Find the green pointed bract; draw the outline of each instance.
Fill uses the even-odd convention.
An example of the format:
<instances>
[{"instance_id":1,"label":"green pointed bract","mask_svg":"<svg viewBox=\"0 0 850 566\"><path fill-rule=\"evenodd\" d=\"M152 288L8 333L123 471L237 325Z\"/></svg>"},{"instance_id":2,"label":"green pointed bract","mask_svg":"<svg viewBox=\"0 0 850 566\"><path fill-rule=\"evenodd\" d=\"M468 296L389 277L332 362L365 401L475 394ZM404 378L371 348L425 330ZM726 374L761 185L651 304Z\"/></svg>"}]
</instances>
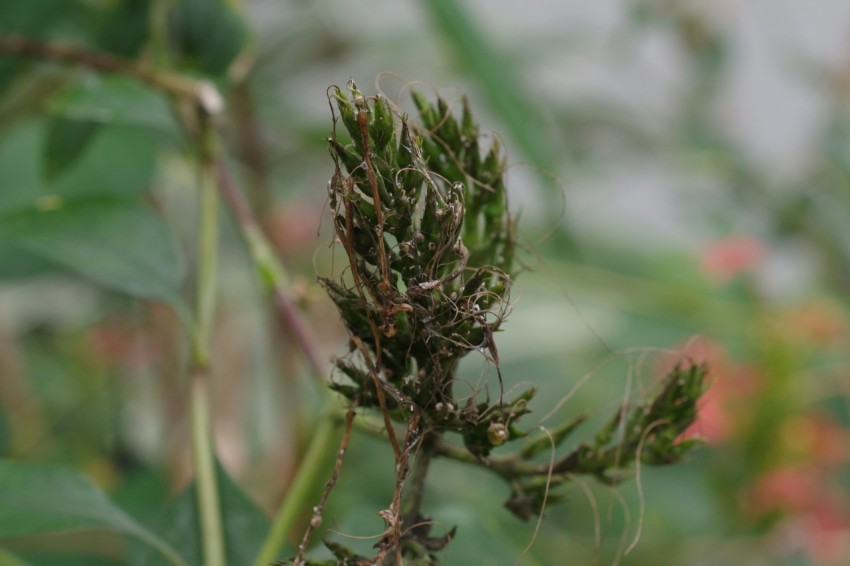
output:
<instances>
[{"instance_id":1,"label":"green pointed bract","mask_svg":"<svg viewBox=\"0 0 850 566\"><path fill-rule=\"evenodd\" d=\"M391 158L395 139L395 122L393 118L392 110L389 108L388 103L383 97L377 96L374 102L374 115L370 130L371 137L375 144L375 150L378 152L384 151L388 146L389 148L387 157Z\"/></svg>"},{"instance_id":2,"label":"green pointed bract","mask_svg":"<svg viewBox=\"0 0 850 566\"><path fill-rule=\"evenodd\" d=\"M357 122L355 109L352 103L340 88L335 89L337 107L340 113L341 120L350 137L357 152L362 154L363 149L360 129Z\"/></svg>"},{"instance_id":3,"label":"green pointed bract","mask_svg":"<svg viewBox=\"0 0 850 566\"><path fill-rule=\"evenodd\" d=\"M436 133L446 145L446 150L458 150L456 154L463 150L463 146L461 142L459 129L456 121L451 113L448 105L444 99L438 98L437 102L439 117L438 128Z\"/></svg>"}]
</instances>

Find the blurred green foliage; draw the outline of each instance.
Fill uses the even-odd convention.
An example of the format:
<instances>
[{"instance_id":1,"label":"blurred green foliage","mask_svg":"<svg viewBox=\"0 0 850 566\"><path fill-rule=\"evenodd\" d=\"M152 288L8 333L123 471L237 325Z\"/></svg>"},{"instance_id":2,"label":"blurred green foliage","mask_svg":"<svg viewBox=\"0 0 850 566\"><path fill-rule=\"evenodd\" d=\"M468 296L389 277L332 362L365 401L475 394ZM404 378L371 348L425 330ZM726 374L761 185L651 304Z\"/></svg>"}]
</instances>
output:
<instances>
[{"instance_id":1,"label":"blurred green foliage","mask_svg":"<svg viewBox=\"0 0 850 566\"><path fill-rule=\"evenodd\" d=\"M436 460L425 510L459 532L443 557L446 564L554 564L569 556L573 564L845 564L850 557L850 406L847 395L850 290L848 77L844 61L812 56L793 44L768 48L783 67L786 82L808 92L813 106L793 152L777 158L757 142L787 134L742 135L769 96L749 107L735 98L743 75L759 76L761 63L746 60L753 19L770 28L767 8L714 8L670 0L638 0L601 15L593 8L563 7L546 22L525 20L516 5L453 2L387 3L385 12L360 2L339 10L322 3L50 0L0 3L0 39L15 34L94 49L214 80L227 97L227 154L291 272L324 353L344 352L345 333L315 284L314 265L325 275L341 260L323 251L331 233L315 238L331 171L323 141L329 120L324 88L353 76L363 85L384 70L405 75L379 81L388 91L415 79L461 86L505 142L512 163L531 162L533 168L509 168L510 198L521 208L522 261L534 267L517 281L512 315L496 338L507 390L534 382L540 390L531 407L542 425L588 412L585 436L610 415L611 399L639 398L681 351L710 366L712 386L694 431L709 442L683 466L640 471L636 480L617 489L579 480L536 530L500 508L509 491L492 476L451 461ZM179 304L187 283L194 217L192 157L166 99L132 79L0 53L0 453L5 458L73 466L129 511L133 526L171 544L177 507L191 511L175 493L189 482L181 376L187 350L177 315L156 300ZM233 230L223 234L222 296L217 329L215 418L221 459L241 488L223 481L243 519L236 533L266 528L258 508L273 510L309 438L316 404L287 338L275 331ZM356 431L324 524L365 555L376 537L392 474L392 456L386 445ZM38 538L12 529L0 514L0 549L33 564L120 564L136 541L101 533ZM493 369L472 359L460 367L471 389ZM641 56L661 52L656 68ZM177 549L195 562L199 549Z\"/></svg>"}]
</instances>

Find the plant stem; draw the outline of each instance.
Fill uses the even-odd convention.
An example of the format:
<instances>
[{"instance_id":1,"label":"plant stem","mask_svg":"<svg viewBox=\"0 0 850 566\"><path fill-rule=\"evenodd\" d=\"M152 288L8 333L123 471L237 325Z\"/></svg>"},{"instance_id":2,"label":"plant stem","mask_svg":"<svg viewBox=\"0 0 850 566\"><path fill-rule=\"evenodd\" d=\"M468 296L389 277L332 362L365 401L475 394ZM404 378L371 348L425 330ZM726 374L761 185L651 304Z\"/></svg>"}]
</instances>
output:
<instances>
[{"instance_id":1,"label":"plant stem","mask_svg":"<svg viewBox=\"0 0 850 566\"><path fill-rule=\"evenodd\" d=\"M210 376L208 371L200 370L191 371L189 388L192 454L195 471L197 503L200 520L202 545L205 566L224 566L224 543L212 437L210 413Z\"/></svg>"},{"instance_id":2,"label":"plant stem","mask_svg":"<svg viewBox=\"0 0 850 566\"><path fill-rule=\"evenodd\" d=\"M218 199L213 173L209 165L210 161L202 157L200 170L197 279L196 283L195 326L193 334L191 371L189 377L189 401L192 454L196 477L197 501L205 566L225 566L224 540L215 465L212 424L210 415L211 393L210 354L215 304L218 226Z\"/></svg>"},{"instance_id":3,"label":"plant stem","mask_svg":"<svg viewBox=\"0 0 850 566\"><path fill-rule=\"evenodd\" d=\"M199 174L199 202L197 277L195 303L196 325L196 334L193 346L193 361L196 366L207 367L210 363L210 353L215 305L217 257L218 223L218 199L215 186L212 182L208 168L202 162Z\"/></svg>"},{"instance_id":4,"label":"plant stem","mask_svg":"<svg viewBox=\"0 0 850 566\"><path fill-rule=\"evenodd\" d=\"M401 506L402 520L402 528L406 530L414 526L420 519L420 511L425 489L425 484L430 464L435 453L435 444L439 437L436 433L430 432L425 434L421 441L420 446L413 462L408 488L405 492Z\"/></svg>"},{"instance_id":5,"label":"plant stem","mask_svg":"<svg viewBox=\"0 0 850 566\"><path fill-rule=\"evenodd\" d=\"M96 52L70 45L54 42L47 43L26 37L12 34L0 38L0 53L46 60L52 60L83 66L101 72L121 74L131 76L148 84L155 88L178 98L188 98L209 114L219 114L223 108L223 100L214 85L208 81L198 80L106 53Z\"/></svg>"}]
</instances>

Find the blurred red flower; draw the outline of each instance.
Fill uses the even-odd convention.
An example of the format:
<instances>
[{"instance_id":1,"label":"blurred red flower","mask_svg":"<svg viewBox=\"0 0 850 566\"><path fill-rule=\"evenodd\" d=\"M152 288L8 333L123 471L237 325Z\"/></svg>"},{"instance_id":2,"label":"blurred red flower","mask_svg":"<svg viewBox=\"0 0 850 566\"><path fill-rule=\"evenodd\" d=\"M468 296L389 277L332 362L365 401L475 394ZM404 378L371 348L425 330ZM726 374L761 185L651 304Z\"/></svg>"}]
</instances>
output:
<instances>
[{"instance_id":1,"label":"blurred red flower","mask_svg":"<svg viewBox=\"0 0 850 566\"><path fill-rule=\"evenodd\" d=\"M752 270L756 268L764 256L764 246L762 241L756 238L748 236L734 236L714 242L705 250L700 259L701 270L717 283L724 283L744 271Z\"/></svg>"}]
</instances>

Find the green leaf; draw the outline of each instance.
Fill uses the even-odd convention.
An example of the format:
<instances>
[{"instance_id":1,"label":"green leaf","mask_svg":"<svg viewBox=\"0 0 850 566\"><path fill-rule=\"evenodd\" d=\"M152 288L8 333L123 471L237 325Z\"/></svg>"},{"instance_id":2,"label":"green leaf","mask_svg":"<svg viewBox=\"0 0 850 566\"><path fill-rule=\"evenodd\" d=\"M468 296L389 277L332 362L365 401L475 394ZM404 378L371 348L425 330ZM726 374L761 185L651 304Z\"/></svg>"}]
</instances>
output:
<instances>
[{"instance_id":1,"label":"green leaf","mask_svg":"<svg viewBox=\"0 0 850 566\"><path fill-rule=\"evenodd\" d=\"M222 0L177 0L168 14L167 26L169 39L175 52L180 55L183 64L213 75L223 76L231 64L246 45L248 36L245 24L229 3Z\"/></svg>"},{"instance_id":2,"label":"green leaf","mask_svg":"<svg viewBox=\"0 0 850 566\"><path fill-rule=\"evenodd\" d=\"M5 243L15 245L41 258L69 269L110 289L137 297L163 300L173 305L183 315L187 310L180 296L180 289L185 270L183 258L179 253L167 224L148 207L141 202L133 200L119 200L109 197L79 198L66 201L59 197L42 197L36 207L0 215L0 239Z\"/></svg>"},{"instance_id":3,"label":"green leaf","mask_svg":"<svg viewBox=\"0 0 850 566\"><path fill-rule=\"evenodd\" d=\"M68 26L69 20L75 19L82 8L78 0L40 0L36 2L26 2L0 1L0 35L6 35L17 34L33 38L45 39L50 37L57 29ZM2 56L0 60L0 98L12 90L12 85L32 67L32 62L24 58Z\"/></svg>"},{"instance_id":4,"label":"green leaf","mask_svg":"<svg viewBox=\"0 0 850 566\"><path fill-rule=\"evenodd\" d=\"M5 242L0 245L0 281L13 280L23 280L44 275L55 274L57 270L56 266L16 246L7 244ZM0 453L4 453L1 449Z\"/></svg>"},{"instance_id":5,"label":"green leaf","mask_svg":"<svg viewBox=\"0 0 850 566\"><path fill-rule=\"evenodd\" d=\"M163 132L179 140L179 134L168 104L161 94L130 77L86 74L81 79L52 98L48 106L48 111L72 120L88 121L111 124L142 126Z\"/></svg>"},{"instance_id":6,"label":"green leaf","mask_svg":"<svg viewBox=\"0 0 850 566\"><path fill-rule=\"evenodd\" d=\"M24 63L18 59L4 58L0 60L0 98L4 97L11 88L18 76L22 74L26 67Z\"/></svg>"},{"instance_id":7,"label":"green leaf","mask_svg":"<svg viewBox=\"0 0 850 566\"><path fill-rule=\"evenodd\" d=\"M0 537L10 537L84 529L108 529L130 535L145 542L159 551L159 559L166 557L169 564L185 566L186 563L170 545L140 524L109 500L106 495L83 476L74 470L67 468L0 460Z\"/></svg>"},{"instance_id":8,"label":"green leaf","mask_svg":"<svg viewBox=\"0 0 850 566\"><path fill-rule=\"evenodd\" d=\"M40 0L38 4L23 2L0 2L0 34L10 34L15 33L32 36L42 37L47 30L80 9L79 1L74 0Z\"/></svg>"},{"instance_id":9,"label":"green leaf","mask_svg":"<svg viewBox=\"0 0 850 566\"><path fill-rule=\"evenodd\" d=\"M91 18L95 26L94 33L99 48L129 58L135 58L143 48L149 36L152 19L149 14L153 4L153 0L114 0L110 2L93 3L88 5L92 13Z\"/></svg>"},{"instance_id":10,"label":"green leaf","mask_svg":"<svg viewBox=\"0 0 850 566\"><path fill-rule=\"evenodd\" d=\"M244 493L221 466L217 464L216 469L219 494L221 504L227 564L240 565L252 564L270 527L269 520ZM195 485L192 484L180 493L165 511L159 529L168 541L178 548L191 566L201 566L203 562L199 523L195 493ZM161 559L149 549L139 546L138 551L132 552L129 563L132 566L155 566L161 563Z\"/></svg>"},{"instance_id":11,"label":"green leaf","mask_svg":"<svg viewBox=\"0 0 850 566\"><path fill-rule=\"evenodd\" d=\"M100 125L96 122L71 120L60 117L50 120L47 127L47 137L45 146L43 172L47 180L51 180L55 178L70 166L74 164L100 129Z\"/></svg>"},{"instance_id":12,"label":"green leaf","mask_svg":"<svg viewBox=\"0 0 850 566\"><path fill-rule=\"evenodd\" d=\"M129 126L105 126L101 130L75 163L71 165L52 183L46 187L45 192L68 198L74 195L113 194L117 196L128 196L142 194L150 189L156 169L159 145L153 132L147 129Z\"/></svg>"},{"instance_id":13,"label":"green leaf","mask_svg":"<svg viewBox=\"0 0 850 566\"><path fill-rule=\"evenodd\" d=\"M60 117L31 120L9 131L0 142L0 177L3 183L0 192L0 214L29 207L40 197L46 194L58 195L64 198L109 194L117 196L135 196L149 191L155 174L160 142L156 133L146 128L119 125L102 127L91 122L82 125L82 131L76 127L76 122ZM88 137L88 127L99 131ZM50 179L50 173L59 178Z\"/></svg>"},{"instance_id":14,"label":"green leaf","mask_svg":"<svg viewBox=\"0 0 850 566\"><path fill-rule=\"evenodd\" d=\"M4 211L27 206L31 203L41 194L42 180L40 173L43 135L41 125L33 121L28 121L7 132L0 142L0 178L2 182L0 190L0 215Z\"/></svg>"}]
</instances>

